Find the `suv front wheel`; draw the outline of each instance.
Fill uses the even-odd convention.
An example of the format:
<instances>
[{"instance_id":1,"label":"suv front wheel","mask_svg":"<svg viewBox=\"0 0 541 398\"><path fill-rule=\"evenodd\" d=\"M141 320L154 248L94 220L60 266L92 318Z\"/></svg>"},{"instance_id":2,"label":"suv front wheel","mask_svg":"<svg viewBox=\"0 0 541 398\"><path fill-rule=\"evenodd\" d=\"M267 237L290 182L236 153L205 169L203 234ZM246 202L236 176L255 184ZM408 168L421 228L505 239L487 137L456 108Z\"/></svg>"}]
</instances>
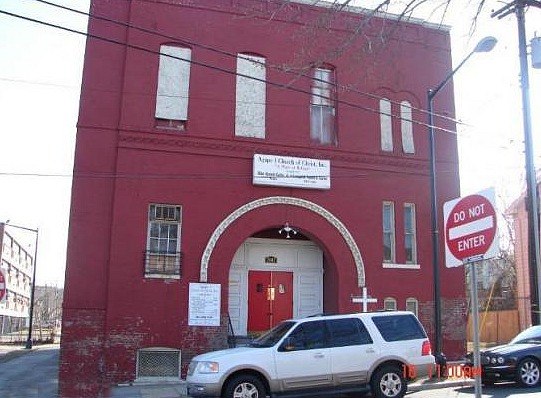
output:
<instances>
[{"instance_id":1,"label":"suv front wheel","mask_svg":"<svg viewBox=\"0 0 541 398\"><path fill-rule=\"evenodd\" d=\"M406 381L403 376L399 368L394 366L384 366L373 375L371 382L372 394L377 398L401 398L405 395L407 387Z\"/></svg>"},{"instance_id":2,"label":"suv front wheel","mask_svg":"<svg viewBox=\"0 0 541 398\"><path fill-rule=\"evenodd\" d=\"M224 394L223 398L265 398L266 394L265 389L260 379L255 376L246 374L248 375L239 375L234 377L230 380L227 383L224 390Z\"/></svg>"}]
</instances>

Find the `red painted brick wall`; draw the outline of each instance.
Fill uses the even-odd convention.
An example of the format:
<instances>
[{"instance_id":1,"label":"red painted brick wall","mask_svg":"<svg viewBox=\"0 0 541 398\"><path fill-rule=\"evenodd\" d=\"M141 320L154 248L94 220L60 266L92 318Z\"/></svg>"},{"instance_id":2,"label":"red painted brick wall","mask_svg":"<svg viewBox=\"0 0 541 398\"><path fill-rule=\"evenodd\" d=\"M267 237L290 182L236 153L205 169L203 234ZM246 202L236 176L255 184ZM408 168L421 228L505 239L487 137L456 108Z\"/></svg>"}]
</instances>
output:
<instances>
[{"instance_id":1,"label":"red painted brick wall","mask_svg":"<svg viewBox=\"0 0 541 398\"><path fill-rule=\"evenodd\" d=\"M320 8L290 3L280 8L271 2L191 0L119 1L93 0L91 10L96 14L137 26L232 53L251 52L264 55L269 65L305 66L322 59L336 67L338 84L354 87L356 91L338 90L340 102L337 106L338 146L318 146L309 139L309 95L268 85L265 140L234 137L235 75L192 63L187 131L171 132L155 127L154 114L158 67L158 47L175 40L92 19L89 25L89 33L149 49L144 51L88 38L84 69L74 171L65 294L60 379L60 397L101 396L110 384L135 380L137 350L150 347L168 347L181 350L183 375L190 359L198 353L227 346L228 274L234 253L246 239L261 231L280 228L286 220L320 246L324 253L324 310L330 312L356 312L362 307L351 303L351 295L360 295L354 259L342 235L324 218L308 209L282 205L267 206L250 211L234 222L218 241L209 263L208 282L222 284L221 327L191 327L187 325L189 282L200 282L201 257L214 230L227 215L254 199L272 196L303 198L327 209L347 227L361 251L369 293L380 301L369 309L381 308L384 297L394 296L403 310L408 296L419 299L421 319L431 333L433 299L432 282L428 142L424 113L426 89L438 83L451 69L449 34L444 30L402 22L382 48L376 45L381 35L381 21L372 20L365 35L355 37L346 52L332 55L336 45L351 38L352 26L357 26L359 14L335 15L328 30L315 28L314 21L324 15ZM146 279L143 273L149 202L182 205L182 279ZM273 187L253 187L251 179L253 153L330 159L332 188L327 191ZM382 268L382 202L390 200L396 202L397 244L403 241L402 203L416 204L419 270ZM379 95L395 101L409 100L414 107L413 118L423 123L414 125L415 155L401 154L400 119L394 120L394 153L380 151ZM439 210L443 201L459 196L456 135L437 134ZM443 299L449 311L460 311L465 292L462 268L441 270ZM234 72L236 59L192 45L192 60ZM453 356L462 354L463 339L459 317L445 317L444 345ZM267 81L288 84L310 93L310 80L268 68ZM451 86L440 93L436 102L438 113L454 114ZM405 262L403 250L397 250L397 263ZM268 16L279 8L273 19Z\"/></svg>"}]
</instances>

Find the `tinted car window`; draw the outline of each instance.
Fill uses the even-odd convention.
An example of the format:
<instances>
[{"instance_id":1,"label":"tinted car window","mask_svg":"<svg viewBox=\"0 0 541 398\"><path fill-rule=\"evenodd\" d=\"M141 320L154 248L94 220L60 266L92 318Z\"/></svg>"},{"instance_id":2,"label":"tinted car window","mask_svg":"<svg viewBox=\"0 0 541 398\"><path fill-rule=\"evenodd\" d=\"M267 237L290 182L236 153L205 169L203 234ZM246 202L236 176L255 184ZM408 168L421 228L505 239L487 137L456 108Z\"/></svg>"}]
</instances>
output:
<instances>
[{"instance_id":1,"label":"tinted car window","mask_svg":"<svg viewBox=\"0 0 541 398\"><path fill-rule=\"evenodd\" d=\"M293 326L296 323L288 321L285 321L280 323L264 334L250 343L250 346L255 347L270 347L277 343Z\"/></svg>"},{"instance_id":2,"label":"tinted car window","mask_svg":"<svg viewBox=\"0 0 541 398\"><path fill-rule=\"evenodd\" d=\"M328 347L328 333L325 325L325 321L313 321L311 322L305 322L297 326L290 335L286 339L285 344L288 348L282 347L288 351L299 350L318 349Z\"/></svg>"},{"instance_id":3,"label":"tinted car window","mask_svg":"<svg viewBox=\"0 0 541 398\"><path fill-rule=\"evenodd\" d=\"M343 319L335 319L327 321L327 326L329 329L331 340L331 347L339 347L355 345L370 344L372 343L372 339L364 325L358 318L345 318Z\"/></svg>"},{"instance_id":4,"label":"tinted car window","mask_svg":"<svg viewBox=\"0 0 541 398\"><path fill-rule=\"evenodd\" d=\"M375 316L371 318L380 332L385 341L391 342L394 341L422 339L426 338L426 335L418 321L414 316L408 315L394 315L390 316Z\"/></svg>"},{"instance_id":5,"label":"tinted car window","mask_svg":"<svg viewBox=\"0 0 541 398\"><path fill-rule=\"evenodd\" d=\"M517 335L516 337L511 340L510 344L541 344L541 326L537 325L538 326L533 326L525 330Z\"/></svg>"}]
</instances>

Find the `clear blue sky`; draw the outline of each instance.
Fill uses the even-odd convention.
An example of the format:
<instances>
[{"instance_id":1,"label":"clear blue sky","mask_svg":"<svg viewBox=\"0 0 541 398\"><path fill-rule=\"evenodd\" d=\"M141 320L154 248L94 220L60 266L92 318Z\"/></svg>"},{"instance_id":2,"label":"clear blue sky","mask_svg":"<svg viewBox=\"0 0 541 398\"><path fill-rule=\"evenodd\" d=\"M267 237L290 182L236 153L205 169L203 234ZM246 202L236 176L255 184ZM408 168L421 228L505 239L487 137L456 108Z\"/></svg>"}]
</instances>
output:
<instances>
[{"instance_id":1,"label":"clear blue sky","mask_svg":"<svg viewBox=\"0 0 541 398\"><path fill-rule=\"evenodd\" d=\"M37 283L62 285L64 278L74 147L85 38L77 35L0 14L0 220L40 230ZM472 39L468 33L469 22L463 8L455 9L455 18L451 13L445 23L452 26L454 62L458 63L475 45L485 35L497 36L499 43L492 53L474 55L454 78L457 117L466 124L458 127L460 148L462 194L470 194L494 185L503 207L520 193L524 177L523 136L518 78L519 69L516 19L512 14L501 21L488 18L489 4ZM84 31L87 23L86 18L29 0L0 0L0 9ZM530 69L533 115L541 113L541 70ZM531 9L527 14L528 37L533 37L535 27L541 27L541 10ZM536 116L533 121L537 166L541 166L540 116ZM51 0L57 3L88 12L89 0ZM20 238L32 244L34 240L33 234L21 234ZM502 2L492 1L494 8L502 7ZM466 0L452 0L458 5Z\"/></svg>"}]
</instances>

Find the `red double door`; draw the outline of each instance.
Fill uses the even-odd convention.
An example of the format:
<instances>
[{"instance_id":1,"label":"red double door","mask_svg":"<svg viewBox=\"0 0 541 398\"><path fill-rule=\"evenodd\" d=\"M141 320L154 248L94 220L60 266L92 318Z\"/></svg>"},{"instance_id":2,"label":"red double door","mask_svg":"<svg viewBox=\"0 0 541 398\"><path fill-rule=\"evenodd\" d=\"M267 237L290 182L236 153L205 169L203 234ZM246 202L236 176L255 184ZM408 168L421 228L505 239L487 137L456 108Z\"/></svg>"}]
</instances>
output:
<instances>
[{"instance_id":1,"label":"red double door","mask_svg":"<svg viewBox=\"0 0 541 398\"><path fill-rule=\"evenodd\" d=\"M248 278L248 333L259 333L267 330L283 320L292 318L293 312L293 272L263 271L249 271Z\"/></svg>"}]
</instances>

